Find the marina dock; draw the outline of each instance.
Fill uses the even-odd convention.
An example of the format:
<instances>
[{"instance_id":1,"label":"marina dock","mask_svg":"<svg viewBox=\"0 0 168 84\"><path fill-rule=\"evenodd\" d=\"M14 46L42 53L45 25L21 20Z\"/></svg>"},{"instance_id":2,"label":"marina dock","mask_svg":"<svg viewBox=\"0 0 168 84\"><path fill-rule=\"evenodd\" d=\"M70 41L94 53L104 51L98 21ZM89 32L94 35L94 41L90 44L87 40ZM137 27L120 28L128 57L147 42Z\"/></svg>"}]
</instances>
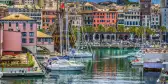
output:
<instances>
[{"instance_id":1,"label":"marina dock","mask_svg":"<svg viewBox=\"0 0 168 84\"><path fill-rule=\"evenodd\" d=\"M19 68L1 68L0 71L2 72L3 76L1 77L15 77L24 76L24 77L28 76L32 77L37 76L45 76L45 70L43 70L43 68L37 60L36 57L33 57L33 59L35 63L33 67Z\"/></svg>"}]
</instances>

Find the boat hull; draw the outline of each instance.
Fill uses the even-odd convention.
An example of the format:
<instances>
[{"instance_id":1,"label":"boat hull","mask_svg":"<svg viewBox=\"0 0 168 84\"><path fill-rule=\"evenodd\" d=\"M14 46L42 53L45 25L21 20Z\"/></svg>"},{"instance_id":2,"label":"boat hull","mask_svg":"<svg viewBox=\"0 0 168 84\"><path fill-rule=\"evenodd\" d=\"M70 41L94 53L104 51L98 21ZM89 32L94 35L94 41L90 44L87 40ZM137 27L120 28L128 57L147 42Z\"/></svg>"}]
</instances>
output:
<instances>
[{"instance_id":1,"label":"boat hull","mask_svg":"<svg viewBox=\"0 0 168 84\"><path fill-rule=\"evenodd\" d=\"M92 58L92 55L69 55L70 58Z\"/></svg>"},{"instance_id":2,"label":"boat hull","mask_svg":"<svg viewBox=\"0 0 168 84\"><path fill-rule=\"evenodd\" d=\"M82 66L80 67L48 67L49 70L56 71L79 71L84 69L84 67Z\"/></svg>"}]
</instances>

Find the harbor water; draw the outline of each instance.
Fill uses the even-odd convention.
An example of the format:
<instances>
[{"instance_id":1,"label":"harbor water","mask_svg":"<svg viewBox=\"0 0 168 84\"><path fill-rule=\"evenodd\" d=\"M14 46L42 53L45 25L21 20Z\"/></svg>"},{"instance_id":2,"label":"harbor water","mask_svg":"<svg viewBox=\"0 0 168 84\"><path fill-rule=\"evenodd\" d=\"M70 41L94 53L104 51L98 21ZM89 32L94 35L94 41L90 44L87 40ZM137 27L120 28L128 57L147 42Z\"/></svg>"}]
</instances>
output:
<instances>
[{"instance_id":1,"label":"harbor water","mask_svg":"<svg viewBox=\"0 0 168 84\"><path fill-rule=\"evenodd\" d=\"M152 72L144 72L142 67L131 67L127 57L128 55L132 55L139 49L131 48L120 49L118 48L96 48L92 50L95 54L96 55L92 58L82 58L74 59L72 60L82 61L85 63L86 67L84 71L57 71L47 72L46 76L44 77L7 77L0 79L0 84L156 84L156 82L159 77L160 73ZM40 59L38 59L42 62L44 60Z\"/></svg>"}]
</instances>

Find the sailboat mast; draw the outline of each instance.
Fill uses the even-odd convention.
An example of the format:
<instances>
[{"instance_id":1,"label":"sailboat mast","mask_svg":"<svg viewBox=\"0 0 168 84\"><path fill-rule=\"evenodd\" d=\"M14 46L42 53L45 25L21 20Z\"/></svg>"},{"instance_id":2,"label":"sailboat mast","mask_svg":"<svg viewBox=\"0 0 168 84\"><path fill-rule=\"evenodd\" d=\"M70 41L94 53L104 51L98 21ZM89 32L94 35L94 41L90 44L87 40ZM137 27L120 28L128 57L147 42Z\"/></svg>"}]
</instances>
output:
<instances>
[{"instance_id":1,"label":"sailboat mast","mask_svg":"<svg viewBox=\"0 0 168 84\"><path fill-rule=\"evenodd\" d=\"M62 27L63 24L61 15L59 13L59 22L60 26L59 24L60 30L60 49L61 57L63 54L62 41L62 29L63 25Z\"/></svg>"},{"instance_id":2,"label":"sailboat mast","mask_svg":"<svg viewBox=\"0 0 168 84\"><path fill-rule=\"evenodd\" d=\"M66 52L67 52L69 48L68 43L69 45L69 40L68 37L69 39L68 34L68 14L67 10L69 9L65 9L66 11Z\"/></svg>"}]
</instances>

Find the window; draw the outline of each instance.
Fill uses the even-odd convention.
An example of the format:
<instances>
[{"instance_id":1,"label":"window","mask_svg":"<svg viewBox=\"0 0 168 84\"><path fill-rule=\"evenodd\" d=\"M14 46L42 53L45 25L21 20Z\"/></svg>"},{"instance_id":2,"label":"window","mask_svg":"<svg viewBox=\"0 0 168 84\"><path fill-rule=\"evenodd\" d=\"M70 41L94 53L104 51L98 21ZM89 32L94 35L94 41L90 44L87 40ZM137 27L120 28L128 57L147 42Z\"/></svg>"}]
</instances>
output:
<instances>
[{"instance_id":1,"label":"window","mask_svg":"<svg viewBox=\"0 0 168 84\"><path fill-rule=\"evenodd\" d=\"M34 37L34 32L29 32L29 36L32 37Z\"/></svg>"},{"instance_id":2,"label":"window","mask_svg":"<svg viewBox=\"0 0 168 84\"><path fill-rule=\"evenodd\" d=\"M30 26L30 28L33 28L33 23L31 23Z\"/></svg>"},{"instance_id":3,"label":"window","mask_svg":"<svg viewBox=\"0 0 168 84\"><path fill-rule=\"evenodd\" d=\"M11 22L9 22L9 27L11 27Z\"/></svg>"},{"instance_id":4,"label":"window","mask_svg":"<svg viewBox=\"0 0 168 84\"><path fill-rule=\"evenodd\" d=\"M50 22L50 19L46 19L46 22Z\"/></svg>"},{"instance_id":5,"label":"window","mask_svg":"<svg viewBox=\"0 0 168 84\"><path fill-rule=\"evenodd\" d=\"M38 42L41 42L41 38L38 38Z\"/></svg>"},{"instance_id":6,"label":"window","mask_svg":"<svg viewBox=\"0 0 168 84\"><path fill-rule=\"evenodd\" d=\"M53 17L52 22L55 22L55 19Z\"/></svg>"},{"instance_id":7,"label":"window","mask_svg":"<svg viewBox=\"0 0 168 84\"><path fill-rule=\"evenodd\" d=\"M22 43L26 43L26 38L22 38Z\"/></svg>"},{"instance_id":8,"label":"window","mask_svg":"<svg viewBox=\"0 0 168 84\"><path fill-rule=\"evenodd\" d=\"M34 43L34 38L30 38L29 41L29 43Z\"/></svg>"},{"instance_id":9,"label":"window","mask_svg":"<svg viewBox=\"0 0 168 84\"><path fill-rule=\"evenodd\" d=\"M45 38L45 42L48 42L48 38Z\"/></svg>"},{"instance_id":10,"label":"window","mask_svg":"<svg viewBox=\"0 0 168 84\"><path fill-rule=\"evenodd\" d=\"M26 35L27 37L26 32L22 32L22 36L25 37Z\"/></svg>"},{"instance_id":11,"label":"window","mask_svg":"<svg viewBox=\"0 0 168 84\"><path fill-rule=\"evenodd\" d=\"M26 26L26 23L23 23L23 27L25 30Z\"/></svg>"},{"instance_id":12,"label":"window","mask_svg":"<svg viewBox=\"0 0 168 84\"><path fill-rule=\"evenodd\" d=\"M18 27L18 23L16 23L16 27Z\"/></svg>"}]
</instances>

